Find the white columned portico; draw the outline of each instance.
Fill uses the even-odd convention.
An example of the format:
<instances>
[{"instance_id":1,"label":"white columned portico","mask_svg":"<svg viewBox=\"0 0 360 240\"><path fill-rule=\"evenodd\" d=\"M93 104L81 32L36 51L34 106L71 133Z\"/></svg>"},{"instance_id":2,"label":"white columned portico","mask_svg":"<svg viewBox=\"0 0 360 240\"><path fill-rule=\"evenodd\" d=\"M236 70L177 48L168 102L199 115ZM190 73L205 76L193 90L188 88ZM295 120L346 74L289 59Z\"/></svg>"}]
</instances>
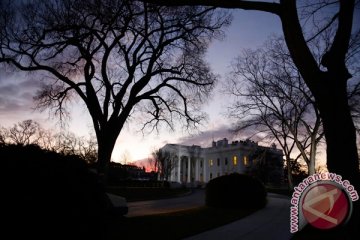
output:
<instances>
[{"instance_id":1,"label":"white columned portico","mask_svg":"<svg viewBox=\"0 0 360 240\"><path fill-rule=\"evenodd\" d=\"M188 159L188 170L187 179L187 183L190 183L190 179L192 178L190 178L191 170L191 160L189 156Z\"/></svg>"},{"instance_id":2,"label":"white columned portico","mask_svg":"<svg viewBox=\"0 0 360 240\"><path fill-rule=\"evenodd\" d=\"M195 181L199 181L199 160L197 157L195 160Z\"/></svg>"},{"instance_id":3,"label":"white columned portico","mask_svg":"<svg viewBox=\"0 0 360 240\"><path fill-rule=\"evenodd\" d=\"M207 170L206 172L207 164L207 160L205 159L203 159L203 181L206 182L207 182Z\"/></svg>"},{"instance_id":4,"label":"white columned portico","mask_svg":"<svg viewBox=\"0 0 360 240\"><path fill-rule=\"evenodd\" d=\"M178 172L177 177L177 182L181 183L180 174L181 176L181 159L182 158L178 157L178 170L177 168Z\"/></svg>"}]
</instances>

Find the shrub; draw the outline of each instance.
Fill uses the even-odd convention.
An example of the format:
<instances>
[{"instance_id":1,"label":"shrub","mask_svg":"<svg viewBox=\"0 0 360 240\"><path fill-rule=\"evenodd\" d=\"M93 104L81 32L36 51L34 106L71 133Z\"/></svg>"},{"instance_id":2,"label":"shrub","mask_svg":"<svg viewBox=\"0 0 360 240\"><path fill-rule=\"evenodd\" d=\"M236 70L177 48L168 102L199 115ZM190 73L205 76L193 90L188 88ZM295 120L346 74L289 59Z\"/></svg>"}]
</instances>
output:
<instances>
[{"instance_id":1,"label":"shrub","mask_svg":"<svg viewBox=\"0 0 360 240\"><path fill-rule=\"evenodd\" d=\"M242 174L234 173L233 174L221 176L214 179L209 182L206 187L206 205L208 206L222 208L260 208L266 205L266 192L265 188L262 183L258 180L250 176Z\"/></svg>"},{"instance_id":2,"label":"shrub","mask_svg":"<svg viewBox=\"0 0 360 240\"><path fill-rule=\"evenodd\" d=\"M76 156L64 156L55 152L45 151L36 146L29 146L5 145L0 147L0 153L2 176L1 186L4 201L1 206L2 216L5 220L7 229L15 239L23 234L28 238L43 239L101 239L105 226L107 215L111 205L103 188L99 183L97 176L89 171L85 162Z\"/></svg>"}]
</instances>

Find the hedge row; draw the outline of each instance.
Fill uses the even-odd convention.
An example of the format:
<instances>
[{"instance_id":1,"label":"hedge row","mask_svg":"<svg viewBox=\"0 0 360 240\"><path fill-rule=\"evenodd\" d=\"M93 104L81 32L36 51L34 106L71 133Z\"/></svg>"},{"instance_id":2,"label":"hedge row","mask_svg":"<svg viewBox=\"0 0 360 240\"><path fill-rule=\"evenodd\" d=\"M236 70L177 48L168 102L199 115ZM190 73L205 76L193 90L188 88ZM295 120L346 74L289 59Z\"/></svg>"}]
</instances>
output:
<instances>
[{"instance_id":1,"label":"hedge row","mask_svg":"<svg viewBox=\"0 0 360 240\"><path fill-rule=\"evenodd\" d=\"M266 205L266 196L267 194L264 185L258 180L250 176L242 174L234 173L235 174L226 175L218 177L212 180L207 184L206 189L206 203L208 206L222 208L260 208Z\"/></svg>"}]
</instances>

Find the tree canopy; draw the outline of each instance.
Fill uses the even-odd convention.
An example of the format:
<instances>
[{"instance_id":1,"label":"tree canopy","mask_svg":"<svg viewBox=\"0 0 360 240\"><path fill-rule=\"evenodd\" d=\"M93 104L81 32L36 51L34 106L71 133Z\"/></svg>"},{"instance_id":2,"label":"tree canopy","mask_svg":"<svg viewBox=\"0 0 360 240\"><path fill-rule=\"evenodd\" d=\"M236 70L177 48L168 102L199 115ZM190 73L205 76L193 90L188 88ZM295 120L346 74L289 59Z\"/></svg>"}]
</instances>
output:
<instances>
[{"instance_id":1,"label":"tree canopy","mask_svg":"<svg viewBox=\"0 0 360 240\"><path fill-rule=\"evenodd\" d=\"M205 117L198 107L205 101L217 78L203 58L206 49L211 40L222 36L221 28L229 24L230 18L228 14L206 7L162 7L137 1L117 0L94 1L74 0L53 0L55 1L8 2L8 8L1 8L0 31L0 63L5 63L23 71L39 73L34 76L43 80L44 86L36 98L39 108L51 108L61 117L67 114L66 105L73 98L79 99L86 105L93 123L99 147L99 161L103 169L110 158L115 142L125 123L130 120L137 119L143 124L143 128L156 129L162 123L173 129L175 123L180 121L187 127L195 126Z\"/></svg>"}]
</instances>

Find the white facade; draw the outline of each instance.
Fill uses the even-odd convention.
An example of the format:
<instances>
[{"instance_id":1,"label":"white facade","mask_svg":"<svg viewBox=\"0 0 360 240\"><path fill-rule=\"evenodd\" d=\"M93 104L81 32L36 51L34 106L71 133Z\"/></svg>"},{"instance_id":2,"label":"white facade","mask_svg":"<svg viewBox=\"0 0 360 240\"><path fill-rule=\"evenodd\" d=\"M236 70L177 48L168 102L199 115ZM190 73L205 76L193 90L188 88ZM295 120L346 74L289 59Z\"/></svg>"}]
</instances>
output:
<instances>
[{"instance_id":1,"label":"white facade","mask_svg":"<svg viewBox=\"0 0 360 240\"><path fill-rule=\"evenodd\" d=\"M254 152L259 150L263 152L271 152L271 154L276 156L276 161L282 162L283 155L281 150L277 149L274 145L272 148L260 146L258 144L248 140L244 141L236 141L231 143L230 144L226 138L217 142L213 142L211 147L204 148L195 145L189 146L174 144L167 144L160 150L169 152L171 157L170 163L172 166L169 181L177 182L188 185L195 186L206 183L216 177L233 173L246 173L248 169L254 165L258 159L254 157Z\"/></svg>"}]
</instances>

